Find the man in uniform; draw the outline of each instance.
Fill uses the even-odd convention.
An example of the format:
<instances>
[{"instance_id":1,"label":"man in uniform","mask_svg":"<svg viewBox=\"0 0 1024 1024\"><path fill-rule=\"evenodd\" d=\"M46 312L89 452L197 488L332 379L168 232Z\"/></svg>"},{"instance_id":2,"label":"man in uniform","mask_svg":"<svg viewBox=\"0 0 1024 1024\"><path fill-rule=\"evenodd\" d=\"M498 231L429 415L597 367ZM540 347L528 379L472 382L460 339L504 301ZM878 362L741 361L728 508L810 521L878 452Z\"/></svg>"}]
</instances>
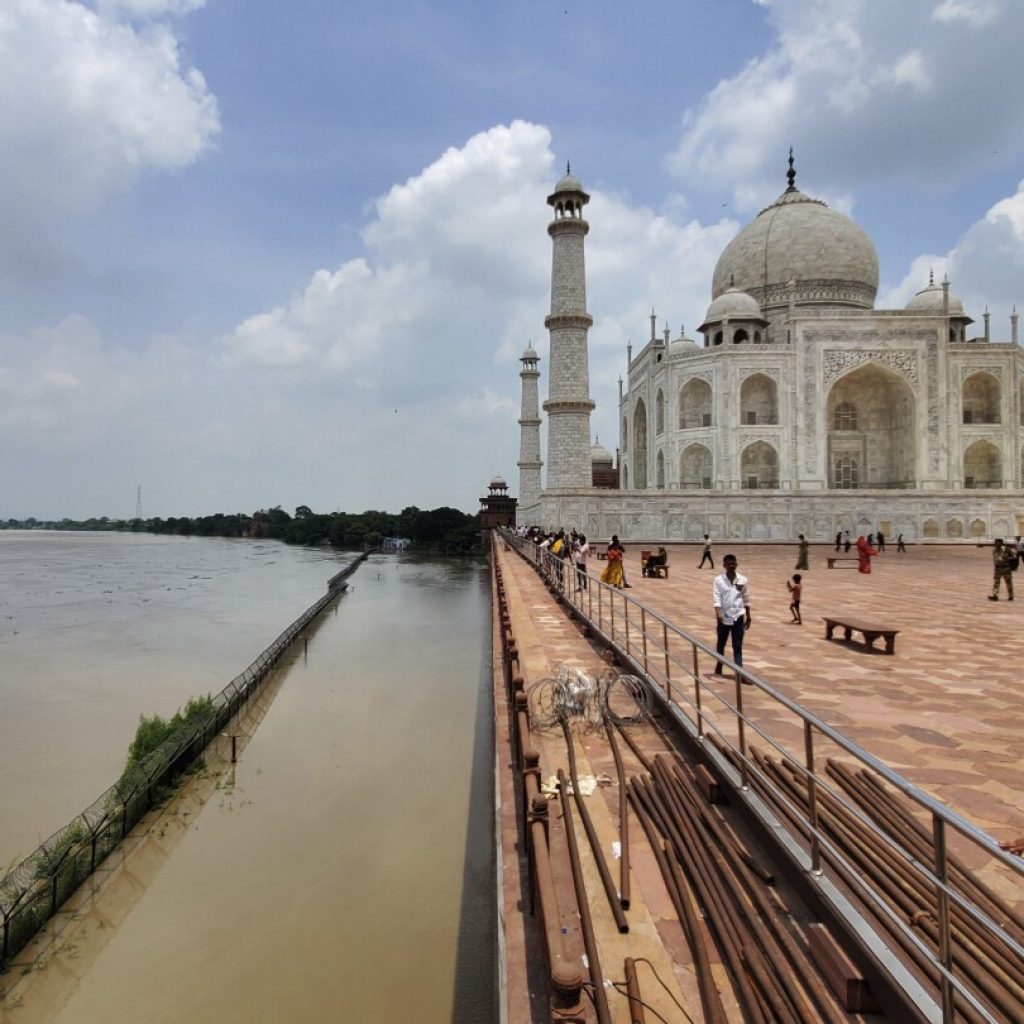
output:
<instances>
[{"instance_id":1,"label":"man in uniform","mask_svg":"<svg viewBox=\"0 0 1024 1024\"><path fill-rule=\"evenodd\" d=\"M993 592L988 599L992 601L998 601L1000 579L1004 581L1007 594L1007 600L1013 601L1013 572L1011 563L1015 560L1016 553L1010 545L1004 545L1002 538L995 538L993 552Z\"/></svg>"}]
</instances>

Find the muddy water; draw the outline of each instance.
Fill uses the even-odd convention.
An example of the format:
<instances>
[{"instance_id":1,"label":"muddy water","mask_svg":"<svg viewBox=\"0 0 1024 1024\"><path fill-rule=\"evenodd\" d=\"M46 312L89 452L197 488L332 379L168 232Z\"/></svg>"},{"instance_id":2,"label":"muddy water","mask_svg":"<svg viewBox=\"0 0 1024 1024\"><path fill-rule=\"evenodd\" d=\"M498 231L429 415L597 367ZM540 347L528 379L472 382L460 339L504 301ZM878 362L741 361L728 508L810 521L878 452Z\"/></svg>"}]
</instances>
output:
<instances>
[{"instance_id":1,"label":"muddy water","mask_svg":"<svg viewBox=\"0 0 1024 1024\"><path fill-rule=\"evenodd\" d=\"M18 979L0 1019L13 1024L143 1021L354 1021L483 1022L493 1019L491 873L488 591L482 568L472 565L381 556L358 569L351 589L243 722L244 747L234 770L212 757L209 771L152 828L33 972Z\"/></svg>"},{"instance_id":2,"label":"muddy water","mask_svg":"<svg viewBox=\"0 0 1024 1024\"><path fill-rule=\"evenodd\" d=\"M24 856L101 794L118 777L140 714L170 715L191 696L218 691L326 589L326 580L352 557L350 553L290 548L278 542L134 535L0 531L0 869Z\"/></svg>"}]
</instances>

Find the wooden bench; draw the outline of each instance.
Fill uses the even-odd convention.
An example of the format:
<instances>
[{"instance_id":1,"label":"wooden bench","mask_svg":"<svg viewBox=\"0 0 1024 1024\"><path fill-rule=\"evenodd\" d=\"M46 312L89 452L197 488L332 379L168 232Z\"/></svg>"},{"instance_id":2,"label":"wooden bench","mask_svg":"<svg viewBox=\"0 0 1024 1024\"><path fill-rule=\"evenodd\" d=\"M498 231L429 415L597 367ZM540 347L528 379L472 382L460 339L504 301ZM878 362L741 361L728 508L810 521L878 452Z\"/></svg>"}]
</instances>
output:
<instances>
[{"instance_id":1,"label":"wooden bench","mask_svg":"<svg viewBox=\"0 0 1024 1024\"><path fill-rule=\"evenodd\" d=\"M668 571L667 552L662 547L656 555L649 551L641 551L641 570L643 576L653 578L668 578Z\"/></svg>"},{"instance_id":2,"label":"wooden bench","mask_svg":"<svg viewBox=\"0 0 1024 1024\"><path fill-rule=\"evenodd\" d=\"M838 568L856 568L859 562L859 558L851 556L845 557L834 557L827 557L827 566L829 569ZM854 563L850 565L838 566L835 564L841 562Z\"/></svg>"},{"instance_id":3,"label":"wooden bench","mask_svg":"<svg viewBox=\"0 0 1024 1024\"><path fill-rule=\"evenodd\" d=\"M597 560L607 560L607 551L599 549L595 553Z\"/></svg>"},{"instance_id":4,"label":"wooden bench","mask_svg":"<svg viewBox=\"0 0 1024 1024\"><path fill-rule=\"evenodd\" d=\"M833 633L836 628L842 628L844 632L844 639L850 641L854 631L861 633L864 637L866 647L870 650L874 650L874 642L881 636L885 641L885 654L890 655L894 653L895 638L900 630L864 622L856 619L845 617L823 617L826 627L825 639L833 640Z\"/></svg>"}]
</instances>

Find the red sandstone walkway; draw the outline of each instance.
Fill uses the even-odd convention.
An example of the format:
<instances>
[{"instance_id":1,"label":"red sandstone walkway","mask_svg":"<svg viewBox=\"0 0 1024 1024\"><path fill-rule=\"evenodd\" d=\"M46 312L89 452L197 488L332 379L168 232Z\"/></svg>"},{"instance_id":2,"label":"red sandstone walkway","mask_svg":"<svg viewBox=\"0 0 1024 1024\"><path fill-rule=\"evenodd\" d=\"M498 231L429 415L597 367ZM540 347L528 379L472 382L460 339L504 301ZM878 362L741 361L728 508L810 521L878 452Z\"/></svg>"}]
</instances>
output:
<instances>
[{"instance_id":1,"label":"red sandstone walkway","mask_svg":"<svg viewBox=\"0 0 1024 1024\"><path fill-rule=\"evenodd\" d=\"M972 547L911 547L905 555L890 549L875 560L872 575L825 566L833 547L812 547L809 571L804 571L803 626L791 625L785 583L794 570L797 546L730 544L715 545L716 564L728 550L737 555L741 572L751 579L753 626L746 639L745 665L940 801L945 802L1000 841L1024 833L1024 684L1024 571L1019 574L1020 599L1012 603L987 601L991 583L991 549ZM711 569L698 570L699 546L669 546L670 579L643 579L639 570L639 546L628 547L625 565L633 588L630 594L708 644L714 645L714 617L711 607ZM841 612L900 628L893 657L866 652L861 644L826 642L821 616Z\"/></svg>"}]
</instances>

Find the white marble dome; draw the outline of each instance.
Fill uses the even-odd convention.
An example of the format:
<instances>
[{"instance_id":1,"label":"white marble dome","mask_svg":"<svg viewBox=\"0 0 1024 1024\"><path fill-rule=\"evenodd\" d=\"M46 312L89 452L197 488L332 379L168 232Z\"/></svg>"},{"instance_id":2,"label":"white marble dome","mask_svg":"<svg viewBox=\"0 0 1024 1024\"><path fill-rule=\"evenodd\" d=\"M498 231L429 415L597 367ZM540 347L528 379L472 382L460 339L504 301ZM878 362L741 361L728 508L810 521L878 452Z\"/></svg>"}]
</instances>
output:
<instances>
[{"instance_id":1,"label":"white marble dome","mask_svg":"<svg viewBox=\"0 0 1024 1024\"><path fill-rule=\"evenodd\" d=\"M730 242L719 259L713 276L712 295L715 300L726 292L732 282L739 291L749 293L763 308L784 306L789 302L790 281L796 281L796 301L802 306L830 307L835 306L873 308L879 280L878 255L868 235L849 218L831 209L823 202L806 196L793 186L762 212Z\"/></svg>"},{"instance_id":2,"label":"white marble dome","mask_svg":"<svg viewBox=\"0 0 1024 1024\"><path fill-rule=\"evenodd\" d=\"M498 473L491 481L488 488L493 491L496 490L506 490L508 485L502 476Z\"/></svg>"},{"instance_id":3,"label":"white marble dome","mask_svg":"<svg viewBox=\"0 0 1024 1024\"><path fill-rule=\"evenodd\" d=\"M943 288L941 284L937 284L931 278L928 286L916 293L906 306L908 310L939 313L943 313ZM951 315L958 316L964 316L964 310L962 301L950 292L948 298L948 310Z\"/></svg>"},{"instance_id":4,"label":"white marble dome","mask_svg":"<svg viewBox=\"0 0 1024 1024\"><path fill-rule=\"evenodd\" d=\"M749 294L731 286L711 302L708 308L705 318L706 323L717 322L727 317L731 320L762 320L762 312L757 300Z\"/></svg>"},{"instance_id":5,"label":"white marble dome","mask_svg":"<svg viewBox=\"0 0 1024 1024\"><path fill-rule=\"evenodd\" d=\"M568 171L556 184L554 190L554 194L565 192L584 192L582 183L573 175Z\"/></svg>"},{"instance_id":6,"label":"white marble dome","mask_svg":"<svg viewBox=\"0 0 1024 1024\"><path fill-rule=\"evenodd\" d=\"M521 357L520 357L522 361L539 361L539 356L535 349L534 349L531 343L524 351Z\"/></svg>"},{"instance_id":7,"label":"white marble dome","mask_svg":"<svg viewBox=\"0 0 1024 1024\"><path fill-rule=\"evenodd\" d=\"M592 464L602 464L611 466L613 459L612 454L599 441L595 440L590 450L590 460Z\"/></svg>"}]
</instances>

